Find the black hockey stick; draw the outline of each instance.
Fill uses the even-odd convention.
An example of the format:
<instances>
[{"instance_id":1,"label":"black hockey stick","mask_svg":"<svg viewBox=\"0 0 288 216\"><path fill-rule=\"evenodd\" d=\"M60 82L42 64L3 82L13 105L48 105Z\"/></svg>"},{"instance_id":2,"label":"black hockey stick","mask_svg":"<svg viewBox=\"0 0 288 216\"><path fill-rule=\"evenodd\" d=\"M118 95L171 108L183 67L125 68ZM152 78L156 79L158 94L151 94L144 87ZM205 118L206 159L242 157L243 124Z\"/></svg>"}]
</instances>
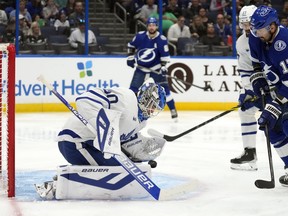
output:
<instances>
[{"instance_id":1,"label":"black hockey stick","mask_svg":"<svg viewBox=\"0 0 288 216\"><path fill-rule=\"evenodd\" d=\"M255 181L255 185L257 188L264 189L271 189L275 187L275 181L273 164L271 148L270 139L270 135L267 124L266 126L265 124L265 132L267 148L268 153L269 167L271 179L269 182L269 180L265 180L259 179ZM265 94L263 90L261 91L262 97L262 102L264 108L266 103L265 97Z\"/></svg>"},{"instance_id":2,"label":"black hockey stick","mask_svg":"<svg viewBox=\"0 0 288 216\"><path fill-rule=\"evenodd\" d=\"M212 87L210 86L202 87L188 82L183 80L176 77L173 77L169 75L162 75L165 76L168 78L173 79L177 81L179 81L187 85L189 85L203 90L206 91L210 88ZM154 73L159 74L157 75L161 74L160 72L152 69L148 68L138 65L136 67L140 69L147 70Z\"/></svg>"},{"instance_id":3,"label":"black hockey stick","mask_svg":"<svg viewBox=\"0 0 288 216\"><path fill-rule=\"evenodd\" d=\"M151 136L156 136L164 138L166 141L171 142L193 131L215 120L235 110L241 106L239 105L236 106L228 110L223 112L212 118L190 129L179 134L174 136L171 136L163 134L153 129L149 129L148 132Z\"/></svg>"}]
</instances>

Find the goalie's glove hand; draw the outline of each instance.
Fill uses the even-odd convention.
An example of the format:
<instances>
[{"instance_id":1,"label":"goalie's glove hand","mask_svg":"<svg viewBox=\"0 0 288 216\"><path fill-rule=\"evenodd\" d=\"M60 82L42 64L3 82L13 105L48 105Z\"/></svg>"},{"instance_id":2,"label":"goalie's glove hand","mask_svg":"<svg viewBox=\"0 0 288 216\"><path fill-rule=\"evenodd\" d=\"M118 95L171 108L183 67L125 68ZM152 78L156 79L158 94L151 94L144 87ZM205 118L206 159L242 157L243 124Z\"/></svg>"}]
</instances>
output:
<instances>
[{"instance_id":1,"label":"goalie's glove hand","mask_svg":"<svg viewBox=\"0 0 288 216\"><path fill-rule=\"evenodd\" d=\"M127 65L132 68L136 67L135 66L135 60L134 55L129 55L127 58Z\"/></svg>"},{"instance_id":2,"label":"goalie's glove hand","mask_svg":"<svg viewBox=\"0 0 288 216\"><path fill-rule=\"evenodd\" d=\"M242 111L244 111L250 109L252 107L256 106L257 101L261 101L256 99L258 98L257 97L253 91L248 89L245 89L241 90L238 100L240 106Z\"/></svg>"},{"instance_id":3,"label":"goalie's glove hand","mask_svg":"<svg viewBox=\"0 0 288 216\"><path fill-rule=\"evenodd\" d=\"M262 95L261 92L261 88L264 91L265 95L269 95L270 97L270 90L269 85L266 79L266 76L264 72L254 72L250 77L250 81L252 85L254 93L259 97L263 96Z\"/></svg>"},{"instance_id":4,"label":"goalie's glove hand","mask_svg":"<svg viewBox=\"0 0 288 216\"><path fill-rule=\"evenodd\" d=\"M160 68L160 72L162 76L166 76L168 74L168 70L167 70L166 66L163 66Z\"/></svg>"},{"instance_id":5,"label":"goalie's glove hand","mask_svg":"<svg viewBox=\"0 0 288 216\"><path fill-rule=\"evenodd\" d=\"M266 104L265 108L260 116L258 120L259 128L261 130L265 130L265 127L267 124L268 128L269 129L273 129L275 126L280 115L281 115L282 111L281 107L277 101L273 100L273 101Z\"/></svg>"}]
</instances>

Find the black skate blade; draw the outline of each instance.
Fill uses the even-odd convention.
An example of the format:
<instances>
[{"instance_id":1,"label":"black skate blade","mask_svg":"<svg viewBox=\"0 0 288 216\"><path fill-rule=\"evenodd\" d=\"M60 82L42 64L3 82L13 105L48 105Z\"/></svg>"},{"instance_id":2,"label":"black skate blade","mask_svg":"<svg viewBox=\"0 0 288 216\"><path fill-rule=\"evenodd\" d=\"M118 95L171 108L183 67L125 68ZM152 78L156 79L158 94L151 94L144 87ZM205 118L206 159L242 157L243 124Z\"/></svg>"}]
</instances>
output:
<instances>
[{"instance_id":1,"label":"black skate blade","mask_svg":"<svg viewBox=\"0 0 288 216\"><path fill-rule=\"evenodd\" d=\"M259 179L255 181L255 186L260 189L270 189L275 188L275 183L274 181L270 181L262 180Z\"/></svg>"}]
</instances>

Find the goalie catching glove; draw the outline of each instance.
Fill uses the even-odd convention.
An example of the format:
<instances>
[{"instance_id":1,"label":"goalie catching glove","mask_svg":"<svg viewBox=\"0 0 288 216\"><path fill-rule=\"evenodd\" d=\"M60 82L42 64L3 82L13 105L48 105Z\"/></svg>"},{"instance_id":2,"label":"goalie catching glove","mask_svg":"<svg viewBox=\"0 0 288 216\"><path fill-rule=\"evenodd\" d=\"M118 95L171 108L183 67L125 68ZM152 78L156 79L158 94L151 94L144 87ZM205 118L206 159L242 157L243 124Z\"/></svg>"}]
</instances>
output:
<instances>
[{"instance_id":1,"label":"goalie catching glove","mask_svg":"<svg viewBox=\"0 0 288 216\"><path fill-rule=\"evenodd\" d=\"M166 140L160 137L146 137L142 135L139 132L128 141L121 143L122 151L132 160L136 162L139 161L146 161L153 160L158 157L161 153L165 144Z\"/></svg>"}]
</instances>

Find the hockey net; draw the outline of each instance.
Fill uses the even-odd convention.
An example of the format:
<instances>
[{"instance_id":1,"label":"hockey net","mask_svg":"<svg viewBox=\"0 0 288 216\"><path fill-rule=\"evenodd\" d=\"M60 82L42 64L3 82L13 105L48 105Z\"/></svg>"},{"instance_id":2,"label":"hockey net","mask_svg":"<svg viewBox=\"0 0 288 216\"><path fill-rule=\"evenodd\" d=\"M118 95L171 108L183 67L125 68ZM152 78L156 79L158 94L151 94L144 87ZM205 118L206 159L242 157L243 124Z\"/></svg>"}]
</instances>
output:
<instances>
[{"instance_id":1,"label":"hockey net","mask_svg":"<svg viewBox=\"0 0 288 216\"><path fill-rule=\"evenodd\" d=\"M15 48L13 44L0 44L0 113L0 154L0 195L6 195L9 197L15 197Z\"/></svg>"}]
</instances>

